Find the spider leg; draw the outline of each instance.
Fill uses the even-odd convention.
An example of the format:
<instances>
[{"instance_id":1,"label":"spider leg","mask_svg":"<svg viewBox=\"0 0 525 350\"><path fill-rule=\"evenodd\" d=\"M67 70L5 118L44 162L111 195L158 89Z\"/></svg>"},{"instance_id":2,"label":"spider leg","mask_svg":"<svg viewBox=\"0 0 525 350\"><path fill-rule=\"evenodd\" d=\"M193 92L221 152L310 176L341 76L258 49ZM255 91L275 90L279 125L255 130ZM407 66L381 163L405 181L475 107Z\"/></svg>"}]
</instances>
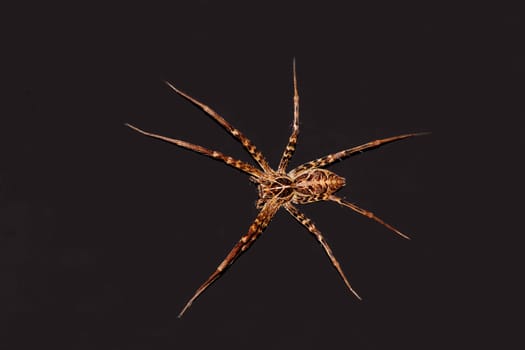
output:
<instances>
[{"instance_id":1,"label":"spider leg","mask_svg":"<svg viewBox=\"0 0 525 350\"><path fill-rule=\"evenodd\" d=\"M286 146L279 164L278 171L280 173L285 173L289 161L293 155L297 141L299 132L299 97L297 87L296 70L295 57L293 63L293 79L294 95L293 99L294 107L294 111L293 128L292 133L289 138L287 146Z\"/></svg>"},{"instance_id":2,"label":"spider leg","mask_svg":"<svg viewBox=\"0 0 525 350\"><path fill-rule=\"evenodd\" d=\"M256 147L242 132L235 128L228 122L222 117L208 106L190 96L178 89L170 83L166 81L165 83L172 89L177 93L199 107L207 114L217 122L225 129L234 137L241 142L241 143L251 156L261 167L265 172L272 172L272 170L264 156Z\"/></svg>"},{"instance_id":3,"label":"spider leg","mask_svg":"<svg viewBox=\"0 0 525 350\"><path fill-rule=\"evenodd\" d=\"M331 154L325 156L309 162L303 164L299 166L292 171L293 173L297 173L311 168L322 167L328 166L336 161L344 159L357 153L359 153L374 149L386 144L416 136L420 136L429 134L429 132L424 132L420 133L415 133L405 134L377 140L369 142L359 146L344 150Z\"/></svg>"},{"instance_id":4,"label":"spider leg","mask_svg":"<svg viewBox=\"0 0 525 350\"><path fill-rule=\"evenodd\" d=\"M286 210L300 223L310 231L317 239L324 249L329 258L341 277L348 288L358 299L363 300L358 294L351 286L344 273L339 263L335 257L330 247L324 238L322 234L316 227L314 223L297 209L296 207L289 203L283 205Z\"/></svg>"},{"instance_id":5,"label":"spider leg","mask_svg":"<svg viewBox=\"0 0 525 350\"><path fill-rule=\"evenodd\" d=\"M241 254L247 250L262 233L268 225L280 206L276 201L268 201L261 210L249 228L247 233L243 236L241 238L221 263L203 284L199 287L191 298L184 307L178 316L180 318L185 312L200 295L216 280L228 269Z\"/></svg>"},{"instance_id":6,"label":"spider leg","mask_svg":"<svg viewBox=\"0 0 525 350\"><path fill-rule=\"evenodd\" d=\"M208 149L204 147L180 140L170 138L156 134L144 131L132 125L126 123L125 125L134 130L144 135L154 138L162 140L193 151L204 155L223 162L230 166L242 171L255 177L258 178L262 175L261 171L249 164L239 160L237 160L220 152Z\"/></svg>"},{"instance_id":7,"label":"spider leg","mask_svg":"<svg viewBox=\"0 0 525 350\"><path fill-rule=\"evenodd\" d=\"M330 195L328 199L329 200L333 201L349 208L360 214L369 218L381 224L394 232L400 236L406 239L410 240L410 237L402 233L398 230L378 217L373 213L369 211L363 209L352 203L346 201L334 195Z\"/></svg>"}]
</instances>

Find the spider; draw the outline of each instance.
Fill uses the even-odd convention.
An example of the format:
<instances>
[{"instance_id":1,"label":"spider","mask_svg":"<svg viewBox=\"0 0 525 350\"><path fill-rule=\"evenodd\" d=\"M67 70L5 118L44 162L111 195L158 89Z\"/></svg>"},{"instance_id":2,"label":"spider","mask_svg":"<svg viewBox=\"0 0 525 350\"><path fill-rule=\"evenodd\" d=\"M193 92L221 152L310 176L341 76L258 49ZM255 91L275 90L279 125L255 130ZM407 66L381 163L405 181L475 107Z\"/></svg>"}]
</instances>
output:
<instances>
[{"instance_id":1,"label":"spider","mask_svg":"<svg viewBox=\"0 0 525 350\"><path fill-rule=\"evenodd\" d=\"M324 168L335 162L389 143L429 133L411 133L380 139L334 153L303 164L288 172L286 170L289 162L295 150L299 132L299 96L297 86L295 58L293 64L293 122L292 131L279 163L277 170L272 169L264 156L246 136L208 106L185 93L166 81L169 88L201 109L240 142L250 155L259 164L260 169L248 163L233 158L218 151L209 149L195 144L145 131L127 123L125 125L141 134L164 141L218 160L249 175L251 181L257 185L259 197L255 205L260 211L248 229L247 233L243 235L216 269L198 289L185 305L177 317L180 318L198 297L234 263L236 259L250 247L266 228L281 206L296 220L306 228L319 242L348 289L361 301L359 294L353 289L324 237L312 221L296 208L295 204L306 204L321 201L332 201L348 208L381 224L405 239L410 238L372 213L335 195L345 184L344 178Z\"/></svg>"}]
</instances>

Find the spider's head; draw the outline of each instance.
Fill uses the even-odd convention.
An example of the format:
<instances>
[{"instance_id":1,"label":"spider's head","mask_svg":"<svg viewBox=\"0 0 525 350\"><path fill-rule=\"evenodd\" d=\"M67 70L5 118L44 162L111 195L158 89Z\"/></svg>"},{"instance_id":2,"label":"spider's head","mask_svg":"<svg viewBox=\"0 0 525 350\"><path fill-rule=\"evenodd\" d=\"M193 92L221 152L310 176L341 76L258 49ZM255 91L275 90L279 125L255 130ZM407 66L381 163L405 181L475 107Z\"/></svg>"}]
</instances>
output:
<instances>
[{"instance_id":1,"label":"spider's head","mask_svg":"<svg viewBox=\"0 0 525 350\"><path fill-rule=\"evenodd\" d=\"M288 176L285 175L281 176L271 176L264 178L257 179L258 184L258 188L259 198L256 204L257 207L260 208L269 200L274 198L278 198L284 202L290 200L293 195L293 181Z\"/></svg>"}]
</instances>

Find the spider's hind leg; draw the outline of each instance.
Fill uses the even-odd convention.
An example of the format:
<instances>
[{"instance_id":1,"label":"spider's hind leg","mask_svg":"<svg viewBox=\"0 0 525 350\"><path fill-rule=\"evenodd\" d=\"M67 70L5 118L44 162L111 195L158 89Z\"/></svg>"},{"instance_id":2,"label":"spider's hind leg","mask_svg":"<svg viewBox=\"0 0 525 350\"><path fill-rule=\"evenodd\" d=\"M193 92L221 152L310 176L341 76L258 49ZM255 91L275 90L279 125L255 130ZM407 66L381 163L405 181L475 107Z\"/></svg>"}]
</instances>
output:
<instances>
[{"instance_id":1,"label":"spider's hind leg","mask_svg":"<svg viewBox=\"0 0 525 350\"><path fill-rule=\"evenodd\" d=\"M296 174L305 170L313 168L320 168L328 166L339 160L342 160L351 156L371 150L390 143L417 136L427 135L431 133L427 132L423 132L419 133L413 133L395 136L377 140L373 141L348 149L333 153L309 162L302 164L291 171Z\"/></svg>"},{"instance_id":2,"label":"spider's hind leg","mask_svg":"<svg viewBox=\"0 0 525 350\"><path fill-rule=\"evenodd\" d=\"M371 212L361 208L354 204L344 200L336 196L331 195L328 200L333 201L339 204L349 208L360 214L369 218L377 222L386 227L400 236L410 241L410 237L404 234L389 224L385 222L381 219Z\"/></svg>"}]
</instances>

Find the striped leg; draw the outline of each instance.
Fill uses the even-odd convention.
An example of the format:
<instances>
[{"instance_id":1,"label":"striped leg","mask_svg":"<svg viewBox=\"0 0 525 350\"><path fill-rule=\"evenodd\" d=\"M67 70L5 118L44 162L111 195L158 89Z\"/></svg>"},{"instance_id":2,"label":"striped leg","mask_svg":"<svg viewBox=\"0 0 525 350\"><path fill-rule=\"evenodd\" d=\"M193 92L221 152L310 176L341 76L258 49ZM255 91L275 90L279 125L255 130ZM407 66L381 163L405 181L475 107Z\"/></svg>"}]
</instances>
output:
<instances>
[{"instance_id":1,"label":"striped leg","mask_svg":"<svg viewBox=\"0 0 525 350\"><path fill-rule=\"evenodd\" d=\"M348 288L358 299L362 299L353 288L352 288L333 253L330 247L323 237L322 233L318 230L313 222L303 214L294 206L289 203L283 205L286 210L300 223L310 231L317 239L324 249L329 258L341 277Z\"/></svg>"},{"instance_id":2,"label":"striped leg","mask_svg":"<svg viewBox=\"0 0 525 350\"><path fill-rule=\"evenodd\" d=\"M285 173L288 164L295 150L299 132L299 97L297 87L296 71L295 58L293 61L293 79L294 95L293 99L294 105L294 113L293 128L291 136L289 138L288 143L283 153L278 169L278 173Z\"/></svg>"},{"instance_id":3,"label":"striped leg","mask_svg":"<svg viewBox=\"0 0 525 350\"><path fill-rule=\"evenodd\" d=\"M230 166L242 171L255 177L258 178L262 175L261 171L249 164L225 155L220 152L216 151L210 150L204 147L179 140L170 138L156 134L144 131L136 127L126 123L125 125L134 130L144 135L154 138L159 139L196 152L212 158L223 162Z\"/></svg>"},{"instance_id":4,"label":"striped leg","mask_svg":"<svg viewBox=\"0 0 525 350\"><path fill-rule=\"evenodd\" d=\"M351 209L358 213L371 219L381 224L394 232L404 238L410 240L410 237L402 233L398 230L389 224L384 222L384 221L373 214L373 213L363 209L354 204L353 204L333 195L331 195L327 200L333 201Z\"/></svg>"},{"instance_id":5,"label":"striped leg","mask_svg":"<svg viewBox=\"0 0 525 350\"><path fill-rule=\"evenodd\" d=\"M177 93L199 107L207 114L211 117L217 122L242 144L252 157L261 167L265 172L272 172L272 170L264 156L256 147L242 132L235 128L227 121L208 106L193 98L175 87L170 83L166 81L165 83L172 89Z\"/></svg>"},{"instance_id":6,"label":"striped leg","mask_svg":"<svg viewBox=\"0 0 525 350\"><path fill-rule=\"evenodd\" d=\"M249 228L247 233L242 237L212 274L196 291L192 297L184 307L178 316L180 318L185 312L200 295L216 280L228 269L241 254L247 250L262 233L268 225L280 206L276 201L268 201Z\"/></svg>"},{"instance_id":7,"label":"striped leg","mask_svg":"<svg viewBox=\"0 0 525 350\"><path fill-rule=\"evenodd\" d=\"M359 153L374 149L386 144L416 136L420 136L430 134L427 132L423 132L421 133L413 133L401 135L373 141L345 150L340 151L317 159L301 165L294 169L292 173L298 173L305 170L312 168L324 167L330 165L336 161L341 160L357 153Z\"/></svg>"}]
</instances>

